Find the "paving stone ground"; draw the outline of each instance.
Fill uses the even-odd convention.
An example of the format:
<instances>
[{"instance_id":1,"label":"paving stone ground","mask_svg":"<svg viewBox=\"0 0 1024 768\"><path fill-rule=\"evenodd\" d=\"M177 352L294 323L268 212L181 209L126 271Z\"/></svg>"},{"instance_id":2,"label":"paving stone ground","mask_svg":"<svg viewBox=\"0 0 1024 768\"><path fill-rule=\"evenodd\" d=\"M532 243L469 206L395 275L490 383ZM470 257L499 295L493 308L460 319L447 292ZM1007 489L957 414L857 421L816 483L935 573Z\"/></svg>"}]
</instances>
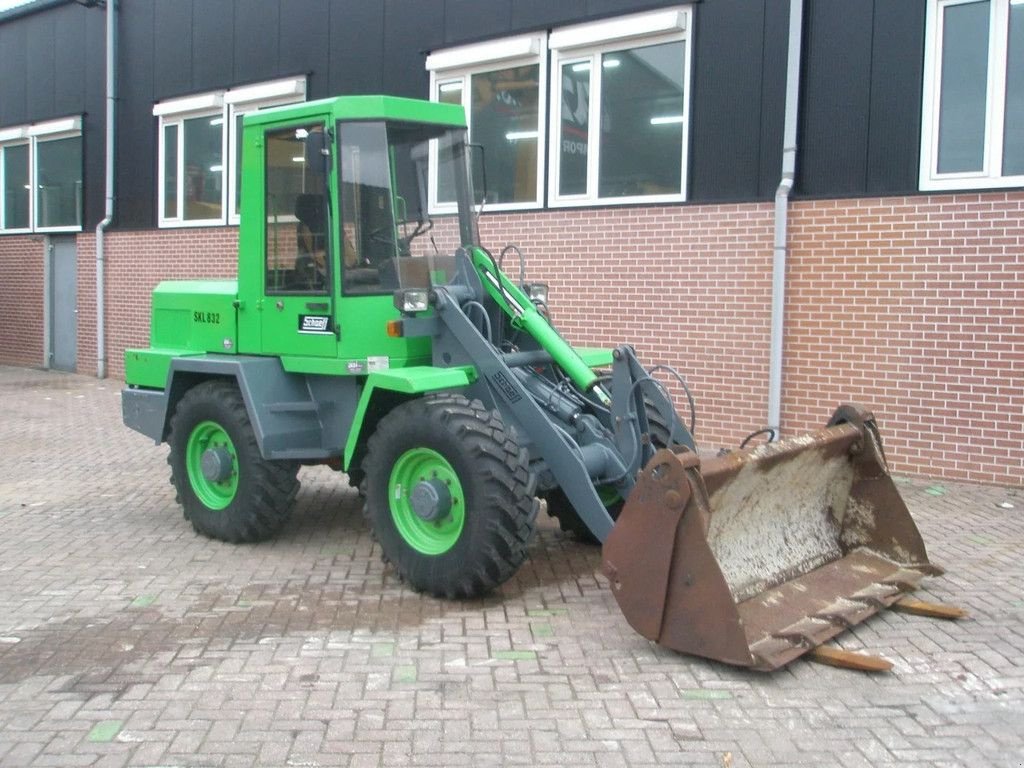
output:
<instances>
[{"instance_id":1,"label":"paving stone ground","mask_svg":"<svg viewBox=\"0 0 1024 768\"><path fill-rule=\"evenodd\" d=\"M599 551L566 537L545 519L522 571L490 599L465 603L442 602L412 593L385 567L361 517L358 499L340 476L325 468L304 468L293 520L276 540L256 546L233 546L200 538L183 519L167 480L166 450L121 426L118 382L0 366L0 766L189 766L653 766L1012 766L1024 766L1024 491L903 478L899 484L936 561L948 567L948 576L929 580L921 597L966 606L971 618L953 624L887 611L842 636L843 647L880 653L896 664L891 674L871 676L801 661L771 675L746 672L660 650L629 629L599 573Z\"/></svg>"}]
</instances>

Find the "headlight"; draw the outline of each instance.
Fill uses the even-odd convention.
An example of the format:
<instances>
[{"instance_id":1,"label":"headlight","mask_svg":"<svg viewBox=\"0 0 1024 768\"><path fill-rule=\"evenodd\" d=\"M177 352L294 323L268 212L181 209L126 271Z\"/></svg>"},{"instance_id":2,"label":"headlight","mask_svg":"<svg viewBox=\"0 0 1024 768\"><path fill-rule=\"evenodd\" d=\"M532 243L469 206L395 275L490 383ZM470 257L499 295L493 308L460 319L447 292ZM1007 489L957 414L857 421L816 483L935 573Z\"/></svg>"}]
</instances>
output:
<instances>
[{"instance_id":1,"label":"headlight","mask_svg":"<svg viewBox=\"0 0 1024 768\"><path fill-rule=\"evenodd\" d=\"M426 311L429 307L429 291L422 289L404 289L395 292L394 297L394 306L402 312L409 314Z\"/></svg>"},{"instance_id":2,"label":"headlight","mask_svg":"<svg viewBox=\"0 0 1024 768\"><path fill-rule=\"evenodd\" d=\"M548 304L548 297L549 289L547 284L541 283L535 283L530 285L527 287L529 298L534 302L538 302L544 304Z\"/></svg>"}]
</instances>

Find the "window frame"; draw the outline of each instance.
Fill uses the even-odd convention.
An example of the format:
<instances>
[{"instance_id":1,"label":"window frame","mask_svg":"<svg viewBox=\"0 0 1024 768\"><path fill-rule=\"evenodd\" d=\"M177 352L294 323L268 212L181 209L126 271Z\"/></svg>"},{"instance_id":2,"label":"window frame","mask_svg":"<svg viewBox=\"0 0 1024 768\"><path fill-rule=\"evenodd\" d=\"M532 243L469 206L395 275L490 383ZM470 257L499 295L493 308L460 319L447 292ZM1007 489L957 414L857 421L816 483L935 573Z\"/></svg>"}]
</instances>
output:
<instances>
[{"instance_id":1,"label":"window frame","mask_svg":"<svg viewBox=\"0 0 1024 768\"><path fill-rule=\"evenodd\" d=\"M1024 174L1002 176L1007 75L1006 70L1009 46L1009 13L1014 0L989 0L989 43L988 47L985 122L982 168L978 171L938 172L939 124L941 108L942 64L944 41L944 10L952 6L969 4L979 0L928 0L925 29L919 186L920 191L938 191L1011 188L1024 186Z\"/></svg>"},{"instance_id":2,"label":"window frame","mask_svg":"<svg viewBox=\"0 0 1024 768\"><path fill-rule=\"evenodd\" d=\"M19 126L12 128L0 129L0 235L28 234L33 231L34 218L33 203L33 190L34 186L33 175L33 149L27 126ZM28 226L21 228L6 228L6 150L11 147L24 146L28 147Z\"/></svg>"},{"instance_id":3,"label":"window frame","mask_svg":"<svg viewBox=\"0 0 1024 768\"><path fill-rule=\"evenodd\" d=\"M226 119L222 92L216 92L163 103L154 108L154 113L158 118L158 154L157 203L159 228L195 227L225 225L225 209L226 187L223 179L226 162L225 128L221 127L221 217L205 219L185 219L183 215L185 207L184 159L184 124L186 120L199 119ZM176 188L176 216L166 218L166 154L165 128L176 125L176 154L175 175L178 181Z\"/></svg>"},{"instance_id":4,"label":"window frame","mask_svg":"<svg viewBox=\"0 0 1024 768\"><path fill-rule=\"evenodd\" d=\"M234 120L242 115L263 109L306 101L307 81L305 76L300 76L192 95L156 103L152 114L158 118L157 165L157 228L172 228L238 225L240 221L240 204L236 206L237 191L235 154L241 141ZM187 119L206 118L221 119L221 216L205 219L183 219L185 187L183 183L184 171L184 123ZM176 188L176 217L166 217L166 156L165 127L177 125L176 146L177 151L175 172L178 180Z\"/></svg>"},{"instance_id":5,"label":"window frame","mask_svg":"<svg viewBox=\"0 0 1024 768\"><path fill-rule=\"evenodd\" d=\"M548 206L554 208L671 203L685 202L688 194L689 140L692 97L692 9L689 5L573 26L553 31L549 39L551 58L550 114L548 129L550 135L548 163ZM600 61L604 54L658 45L673 42L684 42L683 71L684 92L681 144L680 191L676 193L606 197L600 196L599 185L600 151L600 124L603 70ZM588 110L586 193L564 195L559 192L561 162L562 66L589 62L591 75Z\"/></svg>"},{"instance_id":6,"label":"window frame","mask_svg":"<svg viewBox=\"0 0 1024 768\"><path fill-rule=\"evenodd\" d=\"M426 67L430 74L430 100L440 102L440 88L459 81L462 86L462 105L465 112L467 129L472 140L471 78L476 75L517 67L538 65L538 92L536 189L534 198L528 201L484 204L487 211L509 211L538 209L544 207L547 130L548 92L548 57L547 32L540 32L438 51L427 56ZM457 214L457 202L438 202L438 174L437 141L431 140L428 166L428 212L432 215Z\"/></svg>"},{"instance_id":7,"label":"window frame","mask_svg":"<svg viewBox=\"0 0 1024 768\"><path fill-rule=\"evenodd\" d=\"M16 146L28 146L28 216L29 226L25 228L8 229L3 227L6 210L4 191L5 187L6 162L0 164L0 235L10 235L40 233L75 233L83 231L84 207L84 139L81 114L37 123L0 129L0 149ZM78 225L40 226L38 220L39 208L37 200L39 145L69 138L79 138L82 142L76 172L81 191L76 198Z\"/></svg>"}]
</instances>

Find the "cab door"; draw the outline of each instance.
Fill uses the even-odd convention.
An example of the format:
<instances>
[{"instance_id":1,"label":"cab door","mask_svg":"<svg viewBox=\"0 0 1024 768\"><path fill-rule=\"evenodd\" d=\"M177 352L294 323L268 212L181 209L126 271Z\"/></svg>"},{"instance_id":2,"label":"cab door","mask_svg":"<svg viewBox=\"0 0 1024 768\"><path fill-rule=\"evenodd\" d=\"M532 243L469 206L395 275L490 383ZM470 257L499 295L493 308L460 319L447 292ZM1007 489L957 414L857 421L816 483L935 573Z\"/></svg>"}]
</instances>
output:
<instances>
[{"instance_id":1,"label":"cab door","mask_svg":"<svg viewBox=\"0 0 1024 768\"><path fill-rule=\"evenodd\" d=\"M262 353L294 357L336 357L338 352L336 305L337 258L331 236L332 209L330 193L331 166L325 125L318 121L267 130L264 136L264 184L263 223L264 289L260 312Z\"/></svg>"}]
</instances>

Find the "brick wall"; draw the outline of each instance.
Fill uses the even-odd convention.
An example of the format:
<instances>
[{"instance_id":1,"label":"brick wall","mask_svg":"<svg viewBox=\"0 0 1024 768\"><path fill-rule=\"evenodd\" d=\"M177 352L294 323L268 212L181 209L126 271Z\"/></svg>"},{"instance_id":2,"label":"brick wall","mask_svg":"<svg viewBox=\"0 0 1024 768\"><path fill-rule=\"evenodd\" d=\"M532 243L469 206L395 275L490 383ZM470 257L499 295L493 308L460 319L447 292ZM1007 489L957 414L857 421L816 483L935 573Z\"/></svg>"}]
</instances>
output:
<instances>
[{"instance_id":1,"label":"brick wall","mask_svg":"<svg viewBox=\"0 0 1024 768\"><path fill-rule=\"evenodd\" d=\"M1020 432L1024 403L1024 192L796 202L792 205L782 415L784 432L794 434L823 425L839 402L858 401L875 410L894 470L904 473L1024 486L1024 440ZM772 243L772 205L760 204L548 211L519 214L485 214L480 223L485 243L496 252L513 241L527 254L527 278L550 282L555 323L572 342L591 346L633 342L645 363L672 365L686 378L697 399L697 437L703 446L733 445L766 420ZM160 279L235 275L236 229L192 229L109 234L107 238L107 343L110 376L123 376L122 349L148 343L149 292ZM79 371L95 371L94 237L79 236ZM9 304L39 307L38 340L30 344L34 325L0 330L0 362L35 365L41 360L41 287L23 278ZM0 238L0 261L7 274L23 239ZM15 344L39 351L27 360L12 354ZM40 277L42 247L34 243ZM518 265L506 260L506 269L516 275Z\"/></svg>"},{"instance_id":2,"label":"brick wall","mask_svg":"<svg viewBox=\"0 0 1024 768\"><path fill-rule=\"evenodd\" d=\"M783 413L784 424L798 430L838 399L861 401L875 410L895 469L921 474L1024 486L1024 302L1024 192L799 203L793 209Z\"/></svg>"},{"instance_id":3,"label":"brick wall","mask_svg":"<svg viewBox=\"0 0 1024 768\"><path fill-rule=\"evenodd\" d=\"M862 402L875 412L895 472L1024 486L1024 232L1024 192L994 194L797 202L791 208L782 412L783 432L792 435L822 426L840 402ZM772 206L768 204L643 209L610 209L483 217L483 240L495 249L512 240L529 253L528 278L550 281L555 322L573 342L590 344L634 343L646 362L675 365L690 384L698 403L697 437L704 446L732 445L766 421L772 249Z\"/></svg>"},{"instance_id":4,"label":"brick wall","mask_svg":"<svg viewBox=\"0 0 1024 768\"><path fill-rule=\"evenodd\" d=\"M44 365L44 245L42 236L2 236L0 240L0 364L38 367Z\"/></svg>"},{"instance_id":5,"label":"brick wall","mask_svg":"<svg viewBox=\"0 0 1024 768\"><path fill-rule=\"evenodd\" d=\"M125 348L149 346L149 322L152 290L161 280L205 278L234 278L237 273L237 228L218 227L156 230L133 232L108 232L104 238L106 290L105 294L106 356L109 377L124 378L123 352ZM95 234L90 232L78 237L78 272L79 338L78 371L90 375L96 371L95 250Z\"/></svg>"}]
</instances>

